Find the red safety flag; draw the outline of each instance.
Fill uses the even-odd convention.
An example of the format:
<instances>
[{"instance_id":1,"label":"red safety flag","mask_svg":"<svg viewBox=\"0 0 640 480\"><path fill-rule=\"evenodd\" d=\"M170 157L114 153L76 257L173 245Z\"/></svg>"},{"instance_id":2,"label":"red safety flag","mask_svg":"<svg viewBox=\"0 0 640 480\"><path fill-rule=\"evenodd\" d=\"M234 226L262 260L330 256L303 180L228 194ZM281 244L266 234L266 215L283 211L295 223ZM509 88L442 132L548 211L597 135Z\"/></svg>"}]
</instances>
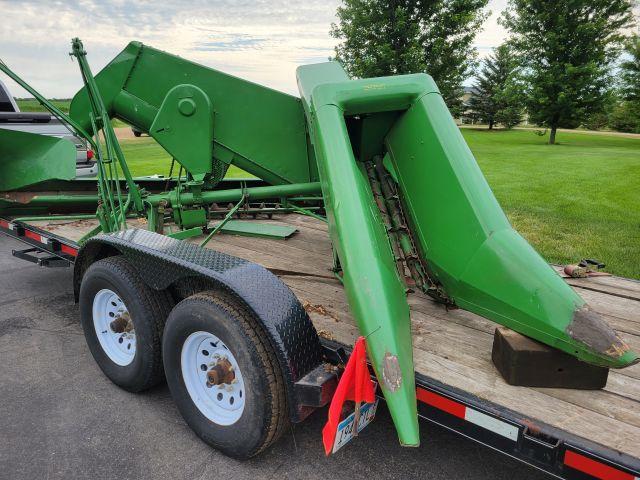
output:
<instances>
[{"instance_id":1,"label":"red safety flag","mask_svg":"<svg viewBox=\"0 0 640 480\"><path fill-rule=\"evenodd\" d=\"M356 431L359 418L359 409L362 402L370 403L375 401L375 385L370 376L366 361L366 349L365 338L361 336L357 340L351 355L340 379L329 408L328 420L323 429L323 440L326 456L331 454L337 431L344 402L350 400L356 402L356 410L355 427Z\"/></svg>"}]
</instances>

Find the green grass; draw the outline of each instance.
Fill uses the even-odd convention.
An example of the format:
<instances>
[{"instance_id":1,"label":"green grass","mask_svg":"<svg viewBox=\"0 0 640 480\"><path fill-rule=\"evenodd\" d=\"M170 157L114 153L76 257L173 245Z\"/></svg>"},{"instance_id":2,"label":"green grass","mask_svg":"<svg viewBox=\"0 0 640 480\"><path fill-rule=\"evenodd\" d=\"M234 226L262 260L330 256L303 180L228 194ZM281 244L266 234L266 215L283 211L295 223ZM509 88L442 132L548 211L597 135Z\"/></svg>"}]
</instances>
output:
<instances>
[{"instance_id":1,"label":"green grass","mask_svg":"<svg viewBox=\"0 0 640 480\"><path fill-rule=\"evenodd\" d=\"M171 164L171 156L163 149L150 137L143 136L139 138L119 140L129 167L133 176L163 175L168 176ZM226 176L229 178L249 178L252 176L234 166L230 166ZM172 173L177 176L177 169Z\"/></svg>"},{"instance_id":2,"label":"green grass","mask_svg":"<svg viewBox=\"0 0 640 480\"><path fill-rule=\"evenodd\" d=\"M48 111L43 107L42 107L38 101L34 99L17 99L16 101L20 110L23 112L41 112ZM70 99L54 99L49 101L55 106L67 114L69 109L70 103Z\"/></svg>"},{"instance_id":3,"label":"green grass","mask_svg":"<svg viewBox=\"0 0 640 480\"><path fill-rule=\"evenodd\" d=\"M608 271L622 276L640 278L640 139L619 137L611 135L592 135L581 133L562 133L558 135L559 145L546 145L547 137L540 137L529 131L495 131L463 129L463 134L495 194L513 225L548 261L558 263L576 262L583 258L594 258L606 263Z\"/></svg>"}]
</instances>

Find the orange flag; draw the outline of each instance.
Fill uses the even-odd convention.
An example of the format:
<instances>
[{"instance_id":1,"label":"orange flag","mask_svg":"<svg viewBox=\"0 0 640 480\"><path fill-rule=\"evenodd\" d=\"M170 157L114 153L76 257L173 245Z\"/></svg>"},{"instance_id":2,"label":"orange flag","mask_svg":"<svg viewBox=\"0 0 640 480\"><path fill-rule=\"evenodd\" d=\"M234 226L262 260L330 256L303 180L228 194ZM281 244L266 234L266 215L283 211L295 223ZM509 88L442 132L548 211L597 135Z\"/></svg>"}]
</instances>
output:
<instances>
[{"instance_id":1,"label":"orange flag","mask_svg":"<svg viewBox=\"0 0 640 480\"><path fill-rule=\"evenodd\" d=\"M357 340L351 355L340 379L329 408L328 420L323 429L323 442L326 455L330 455L335 439L344 402L350 400L356 402L356 417L354 421L358 422L360 405L363 401L369 403L375 401L375 385L370 376L366 361L366 349L365 338L361 336Z\"/></svg>"}]
</instances>

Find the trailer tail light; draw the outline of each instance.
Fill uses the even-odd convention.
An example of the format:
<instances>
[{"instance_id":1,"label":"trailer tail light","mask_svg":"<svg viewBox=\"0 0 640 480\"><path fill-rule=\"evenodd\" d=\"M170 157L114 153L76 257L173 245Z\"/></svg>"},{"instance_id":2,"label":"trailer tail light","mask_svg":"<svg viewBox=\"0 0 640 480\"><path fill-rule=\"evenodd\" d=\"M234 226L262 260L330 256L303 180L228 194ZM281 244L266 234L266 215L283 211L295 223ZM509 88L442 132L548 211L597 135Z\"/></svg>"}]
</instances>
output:
<instances>
[{"instance_id":1,"label":"trailer tail light","mask_svg":"<svg viewBox=\"0 0 640 480\"><path fill-rule=\"evenodd\" d=\"M89 160L93 159L94 155L94 153L91 149L87 149L86 156L87 160Z\"/></svg>"}]
</instances>

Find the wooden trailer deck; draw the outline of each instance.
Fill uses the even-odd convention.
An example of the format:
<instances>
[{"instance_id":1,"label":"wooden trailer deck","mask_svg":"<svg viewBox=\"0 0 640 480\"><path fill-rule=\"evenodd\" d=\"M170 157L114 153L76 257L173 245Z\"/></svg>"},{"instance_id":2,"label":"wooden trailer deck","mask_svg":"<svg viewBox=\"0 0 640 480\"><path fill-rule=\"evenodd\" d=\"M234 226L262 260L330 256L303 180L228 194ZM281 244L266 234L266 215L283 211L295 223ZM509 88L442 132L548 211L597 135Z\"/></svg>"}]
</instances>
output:
<instances>
[{"instance_id":1,"label":"wooden trailer deck","mask_svg":"<svg viewBox=\"0 0 640 480\"><path fill-rule=\"evenodd\" d=\"M414 357L416 372L439 382L518 413L533 426L540 422L634 457L640 459L640 364L618 371L612 370L605 389L598 391L516 387L508 385L498 373L491 361L493 334L496 324L474 314L460 310L448 311L422 294L414 293L409 296L412 322ZM321 335L346 345L352 345L358 335L358 331L350 314L342 286L331 272L332 258L326 224L313 218L297 215L282 215L270 221L297 227L298 232L287 240L280 240L234 236L224 234L216 235L207 247L261 264L278 274L302 301ZM599 277L586 279L566 279L580 295L613 326L635 351L640 351L640 282L616 277ZM35 226L50 231L60 236L76 240L96 224L91 221L61 221L57 222L31 222ZM196 244L203 238L189 239Z\"/></svg>"}]
</instances>

